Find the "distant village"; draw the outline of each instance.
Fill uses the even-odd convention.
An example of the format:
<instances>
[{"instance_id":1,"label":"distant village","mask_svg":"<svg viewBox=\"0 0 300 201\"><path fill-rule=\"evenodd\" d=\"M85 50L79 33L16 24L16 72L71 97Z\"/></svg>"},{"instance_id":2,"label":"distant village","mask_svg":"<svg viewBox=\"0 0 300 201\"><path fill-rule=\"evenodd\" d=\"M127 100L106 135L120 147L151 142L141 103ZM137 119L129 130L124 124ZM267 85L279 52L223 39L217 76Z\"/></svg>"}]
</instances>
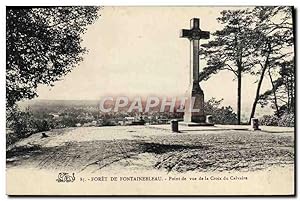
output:
<instances>
[{"instance_id":1,"label":"distant village","mask_svg":"<svg viewBox=\"0 0 300 201\"><path fill-rule=\"evenodd\" d=\"M97 101L43 101L39 100L34 102L29 102L29 104L19 104L23 111L28 111L29 114L30 112L30 116L35 122L39 122L43 128L40 130L47 130L47 126L50 129L58 128L75 127L89 127L112 126L126 126L135 125L158 124L165 124L169 123L173 119L183 119L183 113L177 112L167 112L169 111L162 112L155 110L147 112L140 112L136 110L129 112L125 109L117 112L112 111L110 112L100 112Z\"/></svg>"},{"instance_id":2,"label":"distant village","mask_svg":"<svg viewBox=\"0 0 300 201\"><path fill-rule=\"evenodd\" d=\"M54 124L52 127L58 128L71 127L90 127L113 126L123 126L138 125L153 124L151 125L160 124L167 124L174 118L178 119L182 118L182 113L173 113L163 112L143 113L133 112L129 114L124 112L125 113L114 113L114 112L102 114L100 113L96 116L91 113L86 112L76 116L67 114L63 112L59 113L49 113L48 120Z\"/></svg>"}]
</instances>

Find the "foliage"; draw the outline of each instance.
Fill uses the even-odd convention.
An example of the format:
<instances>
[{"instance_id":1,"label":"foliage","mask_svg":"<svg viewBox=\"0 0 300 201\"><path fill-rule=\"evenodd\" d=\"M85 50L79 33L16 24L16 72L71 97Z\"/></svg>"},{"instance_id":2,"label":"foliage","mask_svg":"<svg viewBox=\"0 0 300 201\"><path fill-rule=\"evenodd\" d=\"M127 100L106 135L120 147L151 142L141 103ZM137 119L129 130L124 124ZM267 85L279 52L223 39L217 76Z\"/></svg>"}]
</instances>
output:
<instances>
[{"instance_id":1,"label":"foliage","mask_svg":"<svg viewBox=\"0 0 300 201\"><path fill-rule=\"evenodd\" d=\"M7 119L6 123L7 128L11 129L19 138L23 138L25 137L32 132L32 127L31 129L32 121L32 115L27 111L21 111L15 106L16 107L8 108L7 110L6 117Z\"/></svg>"},{"instance_id":2,"label":"foliage","mask_svg":"<svg viewBox=\"0 0 300 201\"><path fill-rule=\"evenodd\" d=\"M278 114L280 101L278 97L277 88L282 85L280 80L283 78L282 71L282 66L289 66L286 68L293 68L293 62L288 62L293 59L293 36L292 13L292 7L267 7L261 6L253 8L253 14L255 17L255 31L258 35L257 40L253 41L255 51L252 52L256 66L250 73L254 75L258 78L256 93L251 112L250 119L255 116L256 107L258 103L265 103L271 101ZM272 87L272 89L261 95L261 87L267 71ZM279 79L274 81L274 77L278 77ZM290 93L286 89L284 93ZM288 85L293 85L293 83Z\"/></svg>"},{"instance_id":3,"label":"foliage","mask_svg":"<svg viewBox=\"0 0 300 201\"><path fill-rule=\"evenodd\" d=\"M37 118L28 110L22 111L16 106L12 107L7 108L6 116L7 118L6 124L7 130L7 144L9 145L23 138L25 138L32 134L37 132L41 132L50 130L50 124L48 120L46 119L41 119Z\"/></svg>"},{"instance_id":4,"label":"foliage","mask_svg":"<svg viewBox=\"0 0 300 201\"><path fill-rule=\"evenodd\" d=\"M32 127L35 128L35 132L39 132L48 131L50 130L50 126L47 120L43 119L42 120L38 119L34 119Z\"/></svg>"},{"instance_id":5,"label":"foliage","mask_svg":"<svg viewBox=\"0 0 300 201\"><path fill-rule=\"evenodd\" d=\"M200 80L206 80L212 75L217 73L222 70L225 70L233 73L234 77L238 81L237 88L237 107L238 123L240 123L241 109L241 95L242 75L248 73L256 77L257 84L255 97L253 103L250 118L254 116L257 104L265 105L271 102L279 117L281 106L286 105L288 112L293 112L295 103L294 66L294 62L293 43L294 39L293 32L293 8L288 6L260 6L253 9L241 9L223 10L217 19L222 28L212 33L212 39L206 44L202 45L201 54L204 59L206 59L207 65L200 74ZM267 72L273 88L263 93L261 93L261 87L265 77Z\"/></svg>"},{"instance_id":6,"label":"foliage","mask_svg":"<svg viewBox=\"0 0 300 201\"><path fill-rule=\"evenodd\" d=\"M104 119L101 125L104 126L116 126L116 123L111 119Z\"/></svg>"},{"instance_id":7,"label":"foliage","mask_svg":"<svg viewBox=\"0 0 300 201\"><path fill-rule=\"evenodd\" d=\"M8 121L10 125L7 127L13 130L21 136L25 136L29 133L30 134L37 132L48 131L52 127L51 123L49 119L42 119L38 118L32 114L33 113L27 110L25 111L18 110L20 109L15 109L14 112L9 114Z\"/></svg>"},{"instance_id":8,"label":"foliage","mask_svg":"<svg viewBox=\"0 0 300 201\"><path fill-rule=\"evenodd\" d=\"M278 122L278 126L290 127L294 127L294 113L284 113L286 114L282 115Z\"/></svg>"},{"instance_id":9,"label":"foliage","mask_svg":"<svg viewBox=\"0 0 300 201\"><path fill-rule=\"evenodd\" d=\"M19 7L7 7L6 14L6 94L7 106L12 107L18 101L25 99L31 99L37 96L36 89L38 84L43 84L52 85L54 81L58 80L72 70L82 59L83 54L86 53L86 49L81 47L82 35L86 30L88 25L93 23L98 16L99 7L93 7L76 6L72 7L51 7L41 8Z\"/></svg>"},{"instance_id":10,"label":"foliage","mask_svg":"<svg viewBox=\"0 0 300 201\"><path fill-rule=\"evenodd\" d=\"M278 122L279 118L277 116L273 115L265 115L259 119L259 123L262 125L269 126L278 126Z\"/></svg>"},{"instance_id":11,"label":"foliage","mask_svg":"<svg viewBox=\"0 0 300 201\"><path fill-rule=\"evenodd\" d=\"M219 124L236 124L237 120L237 116L234 112L232 108L229 106L223 107L225 106L220 106L220 105L223 100L224 99L218 100L217 100L214 98L213 98L205 102L204 109L206 114L208 115L212 115L214 123Z\"/></svg>"},{"instance_id":12,"label":"foliage","mask_svg":"<svg viewBox=\"0 0 300 201\"><path fill-rule=\"evenodd\" d=\"M280 117L275 116L277 115L265 115L259 119L259 121L261 125L272 126L292 127L294 127L294 114L292 113L285 113Z\"/></svg>"},{"instance_id":13,"label":"foliage","mask_svg":"<svg viewBox=\"0 0 300 201\"><path fill-rule=\"evenodd\" d=\"M278 63L277 66L278 70L277 71L272 73L274 75L270 75L270 80L272 85L271 89L266 91L262 94L260 96L259 100L259 104L263 106L267 105L268 103L272 103L273 108L276 109L275 114L280 117L283 113L287 112L288 113L294 113L295 111L295 70L294 59L290 60ZM273 77L277 77L277 79L273 80Z\"/></svg>"},{"instance_id":14,"label":"foliage","mask_svg":"<svg viewBox=\"0 0 300 201\"><path fill-rule=\"evenodd\" d=\"M212 35L212 40L207 43L202 45L201 53L206 60L207 61L207 65L200 74L200 80L207 80L212 74L216 74L220 71L225 70L229 71L233 73L234 77L238 81L237 90L237 123L240 124L241 120L241 98L242 74L248 72L253 65L251 61L251 52L253 44L253 39L256 36L253 31L252 26L253 22L252 19L253 17L248 9L245 10L241 9L235 10L223 10L220 14L222 15L217 18L218 22L222 25L222 29L215 31Z\"/></svg>"},{"instance_id":15,"label":"foliage","mask_svg":"<svg viewBox=\"0 0 300 201\"><path fill-rule=\"evenodd\" d=\"M249 10L224 10L220 14L222 16L217 18L218 22L223 25L223 28L212 33L212 39L206 44L202 45L201 53L207 61L207 65L200 74L200 80L207 80L211 75L216 73L222 70L228 70L232 72L235 76L238 76L238 72L248 71L251 66L250 60L244 59L250 55L250 49L252 44L250 39L252 39L253 35L251 28L252 20Z\"/></svg>"}]
</instances>

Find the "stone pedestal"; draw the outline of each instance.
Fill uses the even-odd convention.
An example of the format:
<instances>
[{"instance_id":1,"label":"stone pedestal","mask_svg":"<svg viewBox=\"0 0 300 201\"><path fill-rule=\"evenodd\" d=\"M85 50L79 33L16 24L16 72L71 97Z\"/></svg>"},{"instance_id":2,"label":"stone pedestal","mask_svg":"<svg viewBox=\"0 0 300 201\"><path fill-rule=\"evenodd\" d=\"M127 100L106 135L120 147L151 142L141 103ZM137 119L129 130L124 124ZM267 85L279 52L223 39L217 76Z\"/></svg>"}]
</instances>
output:
<instances>
[{"instance_id":1,"label":"stone pedestal","mask_svg":"<svg viewBox=\"0 0 300 201\"><path fill-rule=\"evenodd\" d=\"M211 122L207 122L206 120L206 116L204 110L204 95L203 91L200 87L199 84L194 82L192 86L191 85L186 93L186 95L187 99L185 103L184 121L179 123L181 124L179 125L190 126L213 126L215 125Z\"/></svg>"},{"instance_id":2,"label":"stone pedestal","mask_svg":"<svg viewBox=\"0 0 300 201\"><path fill-rule=\"evenodd\" d=\"M194 81L193 85L190 85L188 91L187 89L186 95L187 99L185 105L184 120L185 122L204 123L206 122L206 117L204 111L204 94L198 83L195 83Z\"/></svg>"}]
</instances>

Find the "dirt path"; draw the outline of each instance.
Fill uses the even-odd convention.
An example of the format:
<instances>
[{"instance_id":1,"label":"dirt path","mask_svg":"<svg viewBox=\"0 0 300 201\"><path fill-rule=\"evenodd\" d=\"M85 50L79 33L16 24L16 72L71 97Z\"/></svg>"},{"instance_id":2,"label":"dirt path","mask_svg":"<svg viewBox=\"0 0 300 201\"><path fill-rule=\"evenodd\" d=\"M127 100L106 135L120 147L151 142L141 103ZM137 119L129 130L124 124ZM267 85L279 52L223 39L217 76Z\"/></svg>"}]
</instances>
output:
<instances>
[{"instance_id":1,"label":"dirt path","mask_svg":"<svg viewBox=\"0 0 300 201\"><path fill-rule=\"evenodd\" d=\"M180 134L173 134L167 131L135 126L133 127L103 127L99 128L93 127L56 130L46 133L50 136L47 138L41 138L41 134L36 134L19 142L7 150L7 166L10 168L34 168L52 170L64 170L80 172L99 172L108 170L113 168L124 167L123 170L149 170L153 169L165 171L179 172L198 171L204 172L225 171L253 171L275 166L281 166L292 165L294 161L294 139L292 133L268 133L245 131L199 131L187 132Z\"/></svg>"}]
</instances>

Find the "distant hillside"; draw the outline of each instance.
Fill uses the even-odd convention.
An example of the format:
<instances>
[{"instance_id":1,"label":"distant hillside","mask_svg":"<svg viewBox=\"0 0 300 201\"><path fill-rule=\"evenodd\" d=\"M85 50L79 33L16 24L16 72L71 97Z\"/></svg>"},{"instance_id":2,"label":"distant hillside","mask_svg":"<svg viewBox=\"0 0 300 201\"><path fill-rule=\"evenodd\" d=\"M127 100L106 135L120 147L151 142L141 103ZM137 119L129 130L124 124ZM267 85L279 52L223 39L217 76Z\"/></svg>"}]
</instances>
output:
<instances>
[{"instance_id":1,"label":"distant hillside","mask_svg":"<svg viewBox=\"0 0 300 201\"><path fill-rule=\"evenodd\" d=\"M29 108L33 111L37 111L41 110L46 111L44 110L58 111L59 109L68 108L72 108L76 107L81 108L92 108L97 109L99 108L100 100L28 100L30 101L26 101L20 102L18 103L19 107L24 110L24 109ZM115 102L113 101L105 101L104 108L114 108ZM127 111L133 101L134 100L129 100L128 106L120 108L118 111ZM160 109L160 103L159 105L151 109L151 111L159 111ZM142 105L144 110L146 105L146 100L142 100ZM177 103L176 101L175 107L179 108L180 104L179 100ZM168 106L165 107L168 108Z\"/></svg>"},{"instance_id":2,"label":"distant hillside","mask_svg":"<svg viewBox=\"0 0 300 201\"><path fill-rule=\"evenodd\" d=\"M260 105L257 105L256 111L256 115L254 115L258 118L261 117L265 115L272 115L274 114L274 110L269 106L267 106L263 108L262 109ZM252 108L250 107L243 107L242 110L242 121L248 122L249 118L251 111Z\"/></svg>"},{"instance_id":3,"label":"distant hillside","mask_svg":"<svg viewBox=\"0 0 300 201\"><path fill-rule=\"evenodd\" d=\"M20 102L17 104L21 107L36 106L46 106L51 105L68 106L72 105L75 106L75 105L82 106L90 106L94 105L96 106L99 102L99 100L29 100L27 101Z\"/></svg>"},{"instance_id":4,"label":"distant hillside","mask_svg":"<svg viewBox=\"0 0 300 201\"><path fill-rule=\"evenodd\" d=\"M99 108L99 105L100 101L98 100L31 100L27 101L19 102L18 104L21 109L29 108L34 111L52 109L54 108L59 109L71 107L88 108L95 108L95 109ZM274 113L273 109L269 107L267 107L261 108L258 104L257 108L256 117L260 117L264 115L270 115ZM248 121L249 115L250 115L251 107L243 107L242 110L242 121ZM106 101L104 108L113 107L114 103L110 101ZM129 107L131 102L129 102L128 106L123 108L122 111L127 110ZM146 102L147 101L142 101L142 105L145 106ZM155 110L159 110L160 106L160 105L155 108ZM179 105L177 102L176 106L178 107Z\"/></svg>"},{"instance_id":5,"label":"distant hillside","mask_svg":"<svg viewBox=\"0 0 300 201\"><path fill-rule=\"evenodd\" d=\"M19 102L18 105L21 109L24 109L29 107L32 108L38 108L57 107L72 107L76 106L81 107L98 107L99 101L97 100L31 100L27 101Z\"/></svg>"}]
</instances>

